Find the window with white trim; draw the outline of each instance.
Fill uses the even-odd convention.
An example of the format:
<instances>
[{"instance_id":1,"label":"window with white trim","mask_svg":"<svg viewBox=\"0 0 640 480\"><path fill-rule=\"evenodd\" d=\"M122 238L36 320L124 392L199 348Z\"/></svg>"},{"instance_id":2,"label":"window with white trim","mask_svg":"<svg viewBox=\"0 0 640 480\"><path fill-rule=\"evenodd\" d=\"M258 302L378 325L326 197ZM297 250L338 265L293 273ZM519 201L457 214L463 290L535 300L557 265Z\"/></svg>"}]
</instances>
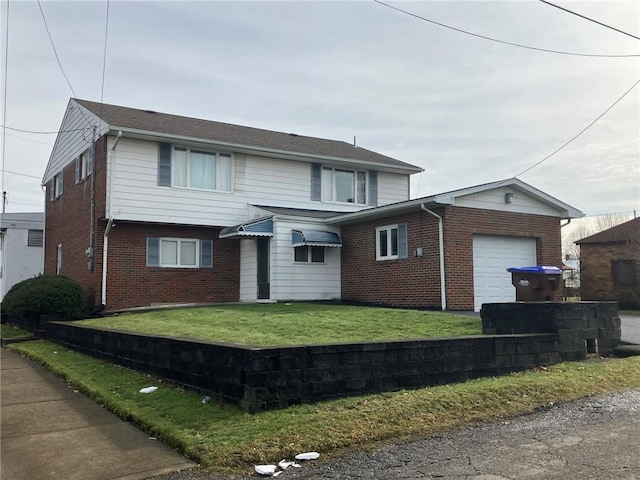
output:
<instances>
[{"instance_id":1,"label":"window with white trim","mask_svg":"<svg viewBox=\"0 0 640 480\"><path fill-rule=\"evenodd\" d=\"M53 177L51 185L51 200L54 200L61 196L63 192L63 171L61 171Z\"/></svg>"},{"instance_id":2,"label":"window with white trim","mask_svg":"<svg viewBox=\"0 0 640 480\"><path fill-rule=\"evenodd\" d=\"M228 153L220 153L203 151L184 147L174 147L172 158L172 186L177 187L222 191L231 192L232 164L232 156Z\"/></svg>"},{"instance_id":3,"label":"window with white trim","mask_svg":"<svg viewBox=\"0 0 640 480\"><path fill-rule=\"evenodd\" d=\"M92 158L91 151L92 150L88 149L78 157L75 162L75 182L80 183L86 180L89 175L93 172L93 163Z\"/></svg>"},{"instance_id":4,"label":"window with white trim","mask_svg":"<svg viewBox=\"0 0 640 480\"><path fill-rule=\"evenodd\" d=\"M326 201L344 203L353 203L362 205L366 205L367 175L365 171L357 171L340 169L329 167L323 167L322 172L322 200Z\"/></svg>"},{"instance_id":5,"label":"window with white trim","mask_svg":"<svg viewBox=\"0 0 640 480\"><path fill-rule=\"evenodd\" d=\"M154 267L181 268L211 268L213 265L213 241L209 240L170 238L149 237L147 240L147 267Z\"/></svg>"},{"instance_id":6,"label":"window with white trim","mask_svg":"<svg viewBox=\"0 0 640 480\"><path fill-rule=\"evenodd\" d=\"M389 225L376 228L376 260L392 260L407 257L407 226L404 222L403 224Z\"/></svg>"},{"instance_id":7,"label":"window with white trim","mask_svg":"<svg viewBox=\"0 0 640 480\"><path fill-rule=\"evenodd\" d=\"M294 261L297 263L324 263L325 259L325 247L319 246L299 246L294 248Z\"/></svg>"}]
</instances>

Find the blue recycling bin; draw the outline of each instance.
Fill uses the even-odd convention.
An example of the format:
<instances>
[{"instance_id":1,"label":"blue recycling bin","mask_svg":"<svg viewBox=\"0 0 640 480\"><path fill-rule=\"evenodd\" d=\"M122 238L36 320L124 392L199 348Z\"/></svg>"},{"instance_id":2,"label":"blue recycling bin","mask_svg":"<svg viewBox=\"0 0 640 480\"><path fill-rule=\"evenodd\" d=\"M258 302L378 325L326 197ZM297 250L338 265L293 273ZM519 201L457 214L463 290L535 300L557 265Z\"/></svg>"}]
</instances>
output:
<instances>
[{"instance_id":1,"label":"blue recycling bin","mask_svg":"<svg viewBox=\"0 0 640 480\"><path fill-rule=\"evenodd\" d=\"M511 267L506 270L512 274L512 283L516 289L516 301L552 301L555 293L562 281L562 270L554 266L532 266L528 267Z\"/></svg>"}]
</instances>

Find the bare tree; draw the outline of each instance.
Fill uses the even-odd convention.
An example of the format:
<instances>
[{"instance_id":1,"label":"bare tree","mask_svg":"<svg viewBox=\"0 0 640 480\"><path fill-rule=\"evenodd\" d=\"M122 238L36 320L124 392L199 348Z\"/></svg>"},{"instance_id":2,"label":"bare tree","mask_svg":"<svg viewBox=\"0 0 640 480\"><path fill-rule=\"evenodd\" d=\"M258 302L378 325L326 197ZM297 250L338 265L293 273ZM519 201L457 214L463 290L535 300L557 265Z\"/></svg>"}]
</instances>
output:
<instances>
[{"instance_id":1,"label":"bare tree","mask_svg":"<svg viewBox=\"0 0 640 480\"><path fill-rule=\"evenodd\" d=\"M608 229L632 219L629 215L611 213L596 217L595 221L590 224L582 223L574 227L565 234L562 235L562 248L563 256L578 260L580 259L580 251L579 246L574 243L579 240Z\"/></svg>"}]
</instances>

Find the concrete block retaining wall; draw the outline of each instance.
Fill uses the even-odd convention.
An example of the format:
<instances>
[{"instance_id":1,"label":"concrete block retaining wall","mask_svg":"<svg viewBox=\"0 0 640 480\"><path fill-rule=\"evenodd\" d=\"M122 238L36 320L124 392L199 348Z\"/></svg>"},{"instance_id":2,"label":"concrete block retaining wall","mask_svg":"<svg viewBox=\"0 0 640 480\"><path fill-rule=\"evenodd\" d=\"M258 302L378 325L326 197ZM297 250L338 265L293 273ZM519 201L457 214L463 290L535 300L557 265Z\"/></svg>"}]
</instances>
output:
<instances>
[{"instance_id":1,"label":"concrete block retaining wall","mask_svg":"<svg viewBox=\"0 0 640 480\"><path fill-rule=\"evenodd\" d=\"M347 396L443 384L484 376L492 376L570 360L582 360L587 356L585 338L601 339L600 347L611 345L620 339L617 307L603 304L584 306L560 307L567 304L540 303L533 306L518 303L483 306L483 329L488 335L450 338L265 348L225 344L199 340L147 335L82 326L72 322L50 321L45 326L45 337L75 350L190 387L251 412Z\"/></svg>"}]
</instances>

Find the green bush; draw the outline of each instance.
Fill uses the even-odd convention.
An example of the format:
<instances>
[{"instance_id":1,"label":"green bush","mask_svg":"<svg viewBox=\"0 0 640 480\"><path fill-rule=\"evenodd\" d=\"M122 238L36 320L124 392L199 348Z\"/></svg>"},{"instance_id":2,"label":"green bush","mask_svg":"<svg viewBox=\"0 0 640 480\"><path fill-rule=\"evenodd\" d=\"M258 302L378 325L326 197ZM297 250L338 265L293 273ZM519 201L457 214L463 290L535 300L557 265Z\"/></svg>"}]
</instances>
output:
<instances>
[{"instance_id":1,"label":"green bush","mask_svg":"<svg viewBox=\"0 0 640 480\"><path fill-rule=\"evenodd\" d=\"M43 314L58 314L66 316L77 316L83 311L83 291L79 284L70 278L59 276L40 275L33 278L25 280L13 286L7 293L2 302L2 308L10 317L20 319L37 319Z\"/></svg>"}]
</instances>

